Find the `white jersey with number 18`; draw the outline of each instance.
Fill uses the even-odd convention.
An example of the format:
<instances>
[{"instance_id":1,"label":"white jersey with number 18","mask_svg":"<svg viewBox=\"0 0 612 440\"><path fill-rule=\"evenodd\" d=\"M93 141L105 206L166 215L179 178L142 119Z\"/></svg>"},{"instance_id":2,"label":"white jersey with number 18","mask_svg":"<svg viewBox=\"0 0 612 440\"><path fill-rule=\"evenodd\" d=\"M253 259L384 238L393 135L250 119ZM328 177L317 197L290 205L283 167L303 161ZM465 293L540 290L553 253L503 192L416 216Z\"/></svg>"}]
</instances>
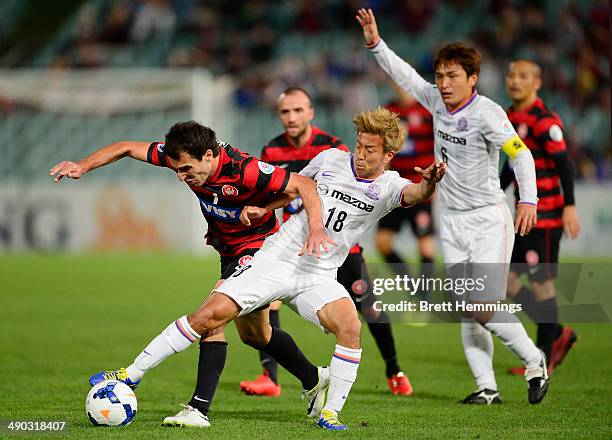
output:
<instances>
[{"instance_id":1,"label":"white jersey with number 18","mask_svg":"<svg viewBox=\"0 0 612 440\"><path fill-rule=\"evenodd\" d=\"M293 261L301 268L308 270L324 270L335 269L342 265L352 247L357 243L364 232L390 211L401 206L403 188L413 182L399 176L395 171L385 171L377 178L373 180L359 179L355 172L352 154L334 148L320 153L299 173L317 181L317 190L322 203L323 223L329 237L337 242L338 246L329 245L329 252L323 253L318 260L313 256L297 256L307 237L309 231L307 213L302 211L292 217L282 225L279 231L265 241L262 250L277 255L282 261Z\"/></svg>"}]
</instances>

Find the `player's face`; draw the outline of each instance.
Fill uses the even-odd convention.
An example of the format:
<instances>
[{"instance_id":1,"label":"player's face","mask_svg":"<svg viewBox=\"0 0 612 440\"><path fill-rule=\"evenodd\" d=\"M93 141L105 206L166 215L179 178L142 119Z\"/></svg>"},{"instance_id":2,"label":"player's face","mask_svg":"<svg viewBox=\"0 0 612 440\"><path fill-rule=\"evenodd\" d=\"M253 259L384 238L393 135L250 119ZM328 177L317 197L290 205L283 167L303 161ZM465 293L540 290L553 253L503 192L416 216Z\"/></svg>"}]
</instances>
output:
<instances>
[{"instance_id":1,"label":"player's face","mask_svg":"<svg viewBox=\"0 0 612 440\"><path fill-rule=\"evenodd\" d=\"M376 134L364 133L359 133L357 137L357 141L354 152L354 162L355 168L359 177L367 179L374 179L384 172L385 167L393 157L394 153L390 152L384 153L384 140L382 136Z\"/></svg>"},{"instance_id":2,"label":"player's face","mask_svg":"<svg viewBox=\"0 0 612 440\"><path fill-rule=\"evenodd\" d=\"M524 61L517 61L512 63L511 62L506 78L506 87L509 97L514 101L523 101L527 99L537 92L541 85L541 81L536 73L535 68L531 63Z\"/></svg>"},{"instance_id":3,"label":"player's face","mask_svg":"<svg viewBox=\"0 0 612 440\"><path fill-rule=\"evenodd\" d=\"M207 150L204 156L200 159L194 157L182 151L178 160L170 158L170 162L175 169L179 180L193 186L202 186L213 171L213 166L214 158L211 150Z\"/></svg>"},{"instance_id":4,"label":"player's face","mask_svg":"<svg viewBox=\"0 0 612 440\"><path fill-rule=\"evenodd\" d=\"M460 64L452 62L437 67L435 74L435 81L444 103L449 109L454 109L469 99L473 92L478 76L475 74L468 77L466 72Z\"/></svg>"},{"instance_id":5,"label":"player's face","mask_svg":"<svg viewBox=\"0 0 612 440\"><path fill-rule=\"evenodd\" d=\"M311 121L314 117L314 110L311 105L310 101L306 95L300 92L281 95L277 103L277 107L278 115L283 126L290 138L298 138L305 133Z\"/></svg>"}]
</instances>

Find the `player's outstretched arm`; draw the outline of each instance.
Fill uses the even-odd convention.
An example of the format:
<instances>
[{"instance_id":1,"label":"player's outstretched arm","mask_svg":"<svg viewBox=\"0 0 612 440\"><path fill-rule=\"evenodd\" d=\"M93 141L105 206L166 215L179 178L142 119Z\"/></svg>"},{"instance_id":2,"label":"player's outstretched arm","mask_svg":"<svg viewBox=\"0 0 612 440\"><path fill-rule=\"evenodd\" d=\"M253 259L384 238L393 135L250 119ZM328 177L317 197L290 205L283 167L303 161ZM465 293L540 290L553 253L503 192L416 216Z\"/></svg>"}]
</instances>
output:
<instances>
[{"instance_id":1,"label":"player's outstretched arm","mask_svg":"<svg viewBox=\"0 0 612 440\"><path fill-rule=\"evenodd\" d=\"M88 172L96 168L109 164L127 156L143 161L147 161L147 154L150 143L142 142L137 142L124 141L113 143L102 148L78 162L63 161L52 167L49 173L57 183L65 176L74 179L78 179Z\"/></svg>"},{"instance_id":2,"label":"player's outstretched arm","mask_svg":"<svg viewBox=\"0 0 612 440\"><path fill-rule=\"evenodd\" d=\"M420 184L413 184L405 186L402 192L402 205L409 206L429 199L433 194L437 184L443 177L446 171L446 163L436 161L425 169L419 167L415 167L414 170L423 176Z\"/></svg>"}]
</instances>

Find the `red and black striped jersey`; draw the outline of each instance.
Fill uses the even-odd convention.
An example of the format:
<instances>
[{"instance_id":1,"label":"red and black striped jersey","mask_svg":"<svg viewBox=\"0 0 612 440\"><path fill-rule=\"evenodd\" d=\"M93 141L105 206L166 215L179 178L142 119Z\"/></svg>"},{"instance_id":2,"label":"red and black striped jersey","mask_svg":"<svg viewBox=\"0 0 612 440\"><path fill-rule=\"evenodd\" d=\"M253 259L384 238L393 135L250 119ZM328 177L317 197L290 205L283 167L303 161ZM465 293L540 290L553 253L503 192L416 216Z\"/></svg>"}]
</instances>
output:
<instances>
[{"instance_id":1,"label":"red and black striped jersey","mask_svg":"<svg viewBox=\"0 0 612 440\"><path fill-rule=\"evenodd\" d=\"M414 104L407 106L402 106L396 103L391 103L385 106L387 109L399 115L400 119L404 122L407 132L407 136L404 144L401 150L392 159L390 168L396 171L403 177L411 180L416 183L420 182L422 176L414 171L414 167L426 168L434 162L434 147L433 118L429 111L419 103L415 102Z\"/></svg>"},{"instance_id":2,"label":"red and black striped jersey","mask_svg":"<svg viewBox=\"0 0 612 440\"><path fill-rule=\"evenodd\" d=\"M261 159L266 162L286 169L291 172L299 172L315 157L321 152L331 148L338 148L344 151L349 151L339 138L325 132L312 124L312 133L310 138L306 144L301 147L297 147L292 144L289 139L286 132L276 137L270 141L262 148Z\"/></svg>"},{"instance_id":3,"label":"red and black striped jersey","mask_svg":"<svg viewBox=\"0 0 612 440\"><path fill-rule=\"evenodd\" d=\"M546 107L539 97L530 107L520 111L516 111L510 107L506 112L517 133L531 151L535 162L538 198L539 198L537 211L538 217L536 228L555 228L562 227L562 214L565 203L560 186L560 177L554 157L558 155L566 155L567 149L563 133L563 125L558 115ZM518 194L518 187L515 180L515 194Z\"/></svg>"},{"instance_id":4,"label":"red and black striped jersey","mask_svg":"<svg viewBox=\"0 0 612 440\"><path fill-rule=\"evenodd\" d=\"M331 148L337 148L343 151L349 151L346 145L338 138L312 125L312 133L310 138L306 144L301 147L297 147L292 144L289 139L286 132L269 141L262 149L261 156L262 160L273 165L284 168L288 171L298 173L315 157L321 152ZM296 209L290 206L283 210L283 220L286 221ZM357 245L349 252L354 253L361 253L361 248Z\"/></svg>"},{"instance_id":5,"label":"red and black striped jersey","mask_svg":"<svg viewBox=\"0 0 612 440\"><path fill-rule=\"evenodd\" d=\"M262 161L227 144L220 142L219 164L215 173L209 177L203 186L188 185L198 198L201 210L208 224L207 243L215 248L221 256L234 256L249 248L260 248L266 238L278 230L279 225L274 212L270 212L260 219L253 221L249 228L238 220L243 207L247 205L256 206L263 206L269 201L274 193L284 192L291 174L285 170ZM167 167L173 169L169 159L164 152L164 143L153 142L149 147L147 161L154 165Z\"/></svg>"}]
</instances>

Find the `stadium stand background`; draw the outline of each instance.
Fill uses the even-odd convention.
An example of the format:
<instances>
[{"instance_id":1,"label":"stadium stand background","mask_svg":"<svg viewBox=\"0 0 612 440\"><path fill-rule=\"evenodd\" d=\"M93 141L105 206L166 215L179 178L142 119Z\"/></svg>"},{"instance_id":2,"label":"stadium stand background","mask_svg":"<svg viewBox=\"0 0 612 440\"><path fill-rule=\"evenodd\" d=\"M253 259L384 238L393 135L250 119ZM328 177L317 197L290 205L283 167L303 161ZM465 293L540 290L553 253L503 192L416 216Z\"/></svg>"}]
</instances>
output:
<instances>
[{"instance_id":1,"label":"stadium stand background","mask_svg":"<svg viewBox=\"0 0 612 440\"><path fill-rule=\"evenodd\" d=\"M275 96L288 85L300 84L313 92L317 112L316 123L330 132L339 134L349 145L353 138L351 117L354 112L392 99L386 80L362 46L361 33L354 19L354 11L364 3L350 0L203 1L191 0L60 0L50 5L39 0L6 0L0 3L0 68L30 67L57 70L111 67L130 68L206 68L216 76L228 76L233 84L234 129L227 140L246 150L257 154L262 144L281 130L273 112ZM470 41L481 49L484 61L478 91L505 104L504 77L508 61L517 56L527 56L543 64L544 101L562 116L579 179L592 181L612 178L612 155L610 123L609 6L606 0L569 1L565 0L518 1L506 0L420 0L402 1L383 0L364 2L376 10L382 35L399 54L408 58L427 79L432 80L431 54L436 47L450 40ZM127 114L103 118L68 115L59 124L54 117L4 99L0 92L0 138L4 143L20 141L8 159L38 158L48 161L59 153L53 145L61 146L61 152L75 157L111 141L125 138L158 139L173 121L190 118L188 108L150 111L145 118ZM59 131L53 144L42 145L36 134L44 131L42 127ZM4 176L12 174L10 166L1 168Z\"/></svg>"}]
</instances>

